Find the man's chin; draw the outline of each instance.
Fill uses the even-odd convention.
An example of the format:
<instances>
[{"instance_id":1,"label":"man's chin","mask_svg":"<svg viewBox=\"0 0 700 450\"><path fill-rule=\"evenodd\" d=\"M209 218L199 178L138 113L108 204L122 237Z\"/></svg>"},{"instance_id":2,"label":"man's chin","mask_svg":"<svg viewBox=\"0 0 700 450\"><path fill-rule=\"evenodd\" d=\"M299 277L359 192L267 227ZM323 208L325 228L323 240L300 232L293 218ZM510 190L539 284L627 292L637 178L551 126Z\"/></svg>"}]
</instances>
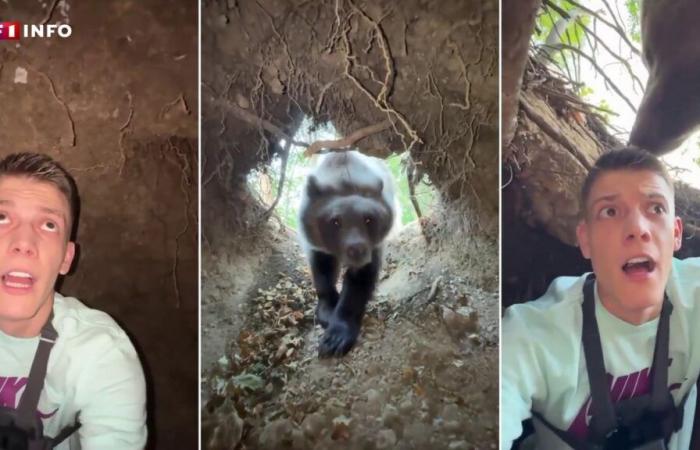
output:
<instances>
[{"instance_id":1,"label":"man's chin","mask_svg":"<svg viewBox=\"0 0 700 450\"><path fill-rule=\"evenodd\" d=\"M14 321L19 322L29 320L35 317L41 308L41 305L33 298L29 297L23 298L3 296L0 296L0 321Z\"/></svg>"}]
</instances>

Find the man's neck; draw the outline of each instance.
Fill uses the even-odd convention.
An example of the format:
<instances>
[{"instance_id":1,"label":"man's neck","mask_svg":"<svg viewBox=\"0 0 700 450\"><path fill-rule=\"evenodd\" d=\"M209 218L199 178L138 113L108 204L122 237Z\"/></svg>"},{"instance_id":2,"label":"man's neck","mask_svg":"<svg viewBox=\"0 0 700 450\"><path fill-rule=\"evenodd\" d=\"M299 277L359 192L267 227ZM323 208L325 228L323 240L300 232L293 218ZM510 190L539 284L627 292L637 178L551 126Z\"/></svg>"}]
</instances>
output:
<instances>
[{"instance_id":1,"label":"man's neck","mask_svg":"<svg viewBox=\"0 0 700 450\"><path fill-rule=\"evenodd\" d=\"M53 307L53 293L50 298L42 305L34 316L28 319L15 320L9 319L0 319L0 331L5 334L13 337L22 338L32 338L40 335L43 327L46 323L49 317Z\"/></svg>"},{"instance_id":2,"label":"man's neck","mask_svg":"<svg viewBox=\"0 0 700 450\"><path fill-rule=\"evenodd\" d=\"M663 302L663 298L657 303L646 308L632 310L622 307L620 302L617 302L609 299L598 291L600 302L607 311L614 316L623 321L636 326L646 323L659 317Z\"/></svg>"}]
</instances>

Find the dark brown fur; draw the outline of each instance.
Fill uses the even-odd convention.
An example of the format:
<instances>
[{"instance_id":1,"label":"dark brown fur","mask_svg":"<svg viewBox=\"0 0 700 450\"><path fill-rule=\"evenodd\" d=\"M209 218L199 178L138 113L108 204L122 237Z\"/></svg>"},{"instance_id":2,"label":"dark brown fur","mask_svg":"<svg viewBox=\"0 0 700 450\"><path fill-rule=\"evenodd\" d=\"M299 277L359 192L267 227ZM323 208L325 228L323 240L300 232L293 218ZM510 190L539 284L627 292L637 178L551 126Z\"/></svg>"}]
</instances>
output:
<instances>
[{"instance_id":1,"label":"dark brown fur","mask_svg":"<svg viewBox=\"0 0 700 450\"><path fill-rule=\"evenodd\" d=\"M642 5L641 27L644 62L649 70L649 77L642 102L630 135L630 145L641 147L657 155L662 155L678 147L700 124L700 44L700 27L697 22L700 17L700 0L645 0Z\"/></svg>"}]
</instances>

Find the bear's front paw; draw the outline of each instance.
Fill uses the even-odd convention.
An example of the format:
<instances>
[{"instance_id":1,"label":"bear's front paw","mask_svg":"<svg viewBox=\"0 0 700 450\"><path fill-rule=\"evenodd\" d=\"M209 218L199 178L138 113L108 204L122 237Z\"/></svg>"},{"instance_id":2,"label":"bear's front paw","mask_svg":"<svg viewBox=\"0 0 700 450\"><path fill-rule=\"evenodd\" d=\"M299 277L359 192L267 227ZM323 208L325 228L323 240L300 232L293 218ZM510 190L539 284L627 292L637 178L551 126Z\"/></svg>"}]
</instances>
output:
<instances>
[{"instance_id":1,"label":"bear's front paw","mask_svg":"<svg viewBox=\"0 0 700 450\"><path fill-rule=\"evenodd\" d=\"M342 356L349 352L356 342L359 335L360 327L345 321L336 320L331 321L322 338L319 347L319 357L327 357Z\"/></svg>"},{"instance_id":2,"label":"bear's front paw","mask_svg":"<svg viewBox=\"0 0 700 450\"><path fill-rule=\"evenodd\" d=\"M333 308L324 301L319 301L316 308L316 319L321 325L325 330L328 326L329 322L331 321L331 317L333 313Z\"/></svg>"}]
</instances>

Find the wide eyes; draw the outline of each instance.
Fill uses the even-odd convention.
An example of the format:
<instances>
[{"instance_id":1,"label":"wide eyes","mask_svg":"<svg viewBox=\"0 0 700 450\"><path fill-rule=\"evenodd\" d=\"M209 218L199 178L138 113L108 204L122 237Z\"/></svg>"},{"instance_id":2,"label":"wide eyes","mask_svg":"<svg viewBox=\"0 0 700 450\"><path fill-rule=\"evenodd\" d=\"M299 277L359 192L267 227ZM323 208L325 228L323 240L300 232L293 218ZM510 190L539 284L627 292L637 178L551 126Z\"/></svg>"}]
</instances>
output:
<instances>
[{"instance_id":1,"label":"wide eyes","mask_svg":"<svg viewBox=\"0 0 700 450\"><path fill-rule=\"evenodd\" d=\"M666 211L666 209L664 205L660 203L657 203L653 204L649 207L648 212L658 215L663 215Z\"/></svg>"},{"instance_id":2,"label":"wide eyes","mask_svg":"<svg viewBox=\"0 0 700 450\"><path fill-rule=\"evenodd\" d=\"M608 206L610 207L605 207L600 210L598 214L599 218L611 218L616 217L617 213L617 208L613 207Z\"/></svg>"},{"instance_id":3,"label":"wide eyes","mask_svg":"<svg viewBox=\"0 0 700 450\"><path fill-rule=\"evenodd\" d=\"M598 218L611 218L618 217L620 214L617 208L612 206L608 206L601 209L598 214ZM654 203L647 207L647 213L655 215L662 215L667 212L666 207L661 203Z\"/></svg>"},{"instance_id":4,"label":"wide eyes","mask_svg":"<svg viewBox=\"0 0 700 450\"><path fill-rule=\"evenodd\" d=\"M50 232L57 232L59 228L56 222L51 220L47 220L42 223L41 228L42 230Z\"/></svg>"},{"instance_id":5,"label":"wide eyes","mask_svg":"<svg viewBox=\"0 0 700 450\"><path fill-rule=\"evenodd\" d=\"M55 220L49 219L44 219L40 224L40 229L48 232L55 233L59 231L59 224ZM10 218L8 214L0 211L0 225L5 225L10 223Z\"/></svg>"}]
</instances>

